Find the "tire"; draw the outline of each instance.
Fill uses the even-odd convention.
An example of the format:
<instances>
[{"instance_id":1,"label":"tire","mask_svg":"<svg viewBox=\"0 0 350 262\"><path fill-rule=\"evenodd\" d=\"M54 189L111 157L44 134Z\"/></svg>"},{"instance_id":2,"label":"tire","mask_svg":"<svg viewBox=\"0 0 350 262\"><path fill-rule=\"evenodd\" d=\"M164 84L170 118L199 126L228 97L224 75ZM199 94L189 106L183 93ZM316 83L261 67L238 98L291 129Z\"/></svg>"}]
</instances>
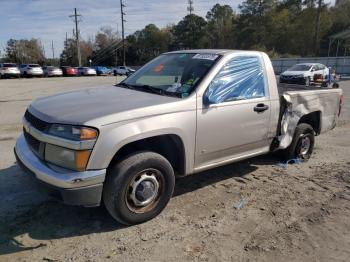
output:
<instances>
[{"instance_id":1,"label":"tire","mask_svg":"<svg viewBox=\"0 0 350 262\"><path fill-rule=\"evenodd\" d=\"M304 81L305 86L310 86L311 81L310 78L311 77L306 77Z\"/></svg>"},{"instance_id":2,"label":"tire","mask_svg":"<svg viewBox=\"0 0 350 262\"><path fill-rule=\"evenodd\" d=\"M281 152L284 160L288 160L298 158L303 160L306 161L310 158L313 151L314 144L315 138L314 131L311 125L303 123L302 123L297 126L295 130L293 139L289 147L288 147Z\"/></svg>"},{"instance_id":3,"label":"tire","mask_svg":"<svg viewBox=\"0 0 350 262\"><path fill-rule=\"evenodd\" d=\"M327 88L329 85L329 83L327 82L322 82L322 85L320 86Z\"/></svg>"},{"instance_id":4,"label":"tire","mask_svg":"<svg viewBox=\"0 0 350 262\"><path fill-rule=\"evenodd\" d=\"M119 162L113 165L108 171L106 180L104 185L103 198L104 203L111 216L119 222L126 225L132 225L142 223L156 217L166 206L172 196L175 184L175 178L173 169L170 163L162 156L155 152L137 152L131 155ZM144 191L145 186L147 186L148 191Z\"/></svg>"}]
</instances>

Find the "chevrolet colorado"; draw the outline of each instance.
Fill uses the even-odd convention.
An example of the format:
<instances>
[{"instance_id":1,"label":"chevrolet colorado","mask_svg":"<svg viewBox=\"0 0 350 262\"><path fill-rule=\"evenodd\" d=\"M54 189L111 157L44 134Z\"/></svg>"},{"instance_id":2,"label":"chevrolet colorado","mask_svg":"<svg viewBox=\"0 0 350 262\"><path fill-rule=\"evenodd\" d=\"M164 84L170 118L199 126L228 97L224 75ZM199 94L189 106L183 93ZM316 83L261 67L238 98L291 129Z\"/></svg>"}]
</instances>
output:
<instances>
[{"instance_id":1,"label":"chevrolet colorado","mask_svg":"<svg viewBox=\"0 0 350 262\"><path fill-rule=\"evenodd\" d=\"M334 128L340 113L342 94L342 89L317 89L294 85L277 85L271 61L265 53L252 51L216 50L186 50L163 54L151 61L121 83L111 86L70 92L37 99L28 108L23 118L23 133L16 142L15 153L18 163L34 177L40 188L64 202L72 205L97 206L104 203L110 214L119 222L130 225L140 223L154 218L165 208L173 193L176 177L191 174L233 162L278 150L284 157L308 159L313 150L315 136Z\"/></svg>"}]
</instances>

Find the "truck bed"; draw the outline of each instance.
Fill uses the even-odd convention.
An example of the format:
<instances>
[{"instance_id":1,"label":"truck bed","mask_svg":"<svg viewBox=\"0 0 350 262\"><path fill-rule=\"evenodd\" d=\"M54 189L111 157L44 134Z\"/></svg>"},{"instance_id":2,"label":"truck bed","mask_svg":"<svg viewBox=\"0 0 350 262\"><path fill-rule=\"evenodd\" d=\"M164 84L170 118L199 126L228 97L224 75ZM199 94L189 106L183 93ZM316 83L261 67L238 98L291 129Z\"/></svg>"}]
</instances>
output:
<instances>
[{"instance_id":1,"label":"truck bed","mask_svg":"<svg viewBox=\"0 0 350 262\"><path fill-rule=\"evenodd\" d=\"M301 119L303 117L308 115L309 121L311 117L316 126L314 127L316 135L325 132L334 128L337 121L339 110L340 98L342 94L342 90L339 88L332 88L312 86L308 86L293 84L278 84L278 90L280 97L280 110L278 126L279 147L281 149L286 148L292 140L295 128Z\"/></svg>"},{"instance_id":2,"label":"truck bed","mask_svg":"<svg viewBox=\"0 0 350 262\"><path fill-rule=\"evenodd\" d=\"M330 90L334 88L329 87L310 86L309 86L294 84L290 84L278 83L277 85L279 94L280 94L281 97L285 92L290 91L307 91L326 90Z\"/></svg>"}]
</instances>

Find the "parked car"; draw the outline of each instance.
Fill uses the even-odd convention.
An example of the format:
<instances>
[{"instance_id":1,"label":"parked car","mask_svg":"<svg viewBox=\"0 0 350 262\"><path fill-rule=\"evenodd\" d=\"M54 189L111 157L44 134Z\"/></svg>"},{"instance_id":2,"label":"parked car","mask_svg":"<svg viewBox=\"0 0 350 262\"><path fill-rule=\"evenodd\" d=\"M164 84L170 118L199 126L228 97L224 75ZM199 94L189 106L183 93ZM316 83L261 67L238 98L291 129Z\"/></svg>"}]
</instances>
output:
<instances>
[{"instance_id":1,"label":"parked car","mask_svg":"<svg viewBox=\"0 0 350 262\"><path fill-rule=\"evenodd\" d=\"M52 66L44 66L43 68L44 76L48 77L53 76L62 76L63 74L62 70L60 68Z\"/></svg>"},{"instance_id":2,"label":"parked car","mask_svg":"<svg viewBox=\"0 0 350 262\"><path fill-rule=\"evenodd\" d=\"M76 91L37 99L28 107L23 119L23 133L16 142L15 153L19 164L32 173L42 188L49 188L52 194L67 204L87 206L99 206L102 200L110 214L121 223L129 225L144 222L158 215L165 207L173 194L176 177L196 173L233 162L278 150L287 159L299 158L307 161L313 152L315 136L334 128L340 113L342 97L342 89L319 89L297 85L282 85L278 88L272 64L268 56L262 52L232 50L182 50L161 55L145 65L134 74L115 86Z\"/></svg>"},{"instance_id":3,"label":"parked car","mask_svg":"<svg viewBox=\"0 0 350 262\"><path fill-rule=\"evenodd\" d=\"M288 69L280 75L280 83L289 83L302 84L308 86L317 82L320 82L323 86L327 86L329 81L329 69L325 65L317 63L303 63L301 64L297 64Z\"/></svg>"},{"instance_id":4,"label":"parked car","mask_svg":"<svg viewBox=\"0 0 350 262\"><path fill-rule=\"evenodd\" d=\"M70 66L61 66L61 70L62 70L64 76L77 76L78 72L79 71L75 68Z\"/></svg>"},{"instance_id":5,"label":"parked car","mask_svg":"<svg viewBox=\"0 0 350 262\"><path fill-rule=\"evenodd\" d=\"M112 71L115 76L118 75L124 75L128 76L135 72L135 70L129 67L123 66L117 66L119 67L112 68Z\"/></svg>"},{"instance_id":6,"label":"parked car","mask_svg":"<svg viewBox=\"0 0 350 262\"><path fill-rule=\"evenodd\" d=\"M93 76L97 75L96 70L92 68L86 67L79 67L78 70L78 75L83 76Z\"/></svg>"},{"instance_id":7,"label":"parked car","mask_svg":"<svg viewBox=\"0 0 350 262\"><path fill-rule=\"evenodd\" d=\"M111 70L104 66L94 66L93 68L95 69L98 76L107 75L109 75L111 72Z\"/></svg>"},{"instance_id":8,"label":"parked car","mask_svg":"<svg viewBox=\"0 0 350 262\"><path fill-rule=\"evenodd\" d=\"M0 78L5 78L18 77L16 78L20 77L20 71L16 64L14 63L1 63L0 66Z\"/></svg>"},{"instance_id":9,"label":"parked car","mask_svg":"<svg viewBox=\"0 0 350 262\"><path fill-rule=\"evenodd\" d=\"M43 71L41 66L37 64L21 64L20 67L20 72L23 77L32 77L37 76L42 77L43 75Z\"/></svg>"}]
</instances>

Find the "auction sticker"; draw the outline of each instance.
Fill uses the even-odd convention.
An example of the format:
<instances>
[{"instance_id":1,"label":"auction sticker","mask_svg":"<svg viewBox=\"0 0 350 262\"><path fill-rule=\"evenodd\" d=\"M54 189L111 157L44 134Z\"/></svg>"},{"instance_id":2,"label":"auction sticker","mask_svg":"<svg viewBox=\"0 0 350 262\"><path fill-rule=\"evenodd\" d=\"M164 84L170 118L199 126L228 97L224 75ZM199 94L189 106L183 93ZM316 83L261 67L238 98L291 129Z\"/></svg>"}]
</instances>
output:
<instances>
[{"instance_id":1,"label":"auction sticker","mask_svg":"<svg viewBox=\"0 0 350 262\"><path fill-rule=\"evenodd\" d=\"M195 55L191 58L196 59L200 59L211 60L215 60L218 56L219 55L211 54L197 54Z\"/></svg>"}]
</instances>

